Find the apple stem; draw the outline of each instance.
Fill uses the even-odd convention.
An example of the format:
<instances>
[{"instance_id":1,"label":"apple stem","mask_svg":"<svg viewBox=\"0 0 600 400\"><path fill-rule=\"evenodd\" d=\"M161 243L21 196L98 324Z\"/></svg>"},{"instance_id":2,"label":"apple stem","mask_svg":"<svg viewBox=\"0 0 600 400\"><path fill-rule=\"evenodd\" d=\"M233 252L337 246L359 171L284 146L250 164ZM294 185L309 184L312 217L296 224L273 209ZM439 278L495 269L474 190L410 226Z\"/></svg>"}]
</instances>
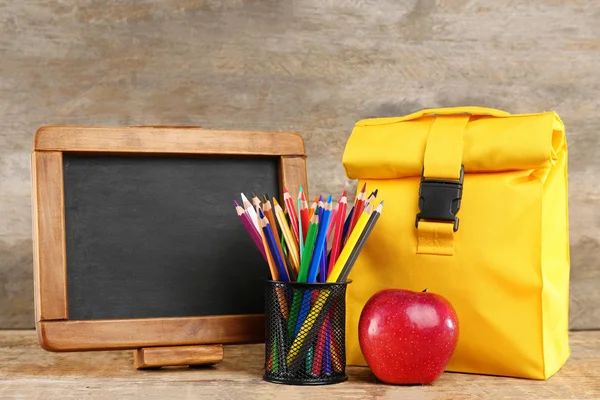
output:
<instances>
[{"instance_id":1,"label":"apple stem","mask_svg":"<svg viewBox=\"0 0 600 400\"><path fill-rule=\"evenodd\" d=\"M425 293L428 292L428 288L426 288L421 292Z\"/></svg>"}]
</instances>

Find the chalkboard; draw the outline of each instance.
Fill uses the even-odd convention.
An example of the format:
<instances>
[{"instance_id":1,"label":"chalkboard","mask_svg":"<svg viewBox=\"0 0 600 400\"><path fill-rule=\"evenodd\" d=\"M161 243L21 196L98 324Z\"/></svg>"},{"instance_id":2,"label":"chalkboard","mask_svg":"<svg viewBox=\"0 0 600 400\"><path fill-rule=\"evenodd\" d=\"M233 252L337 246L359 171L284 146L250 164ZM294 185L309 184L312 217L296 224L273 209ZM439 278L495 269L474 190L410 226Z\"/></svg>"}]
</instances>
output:
<instances>
[{"instance_id":1,"label":"chalkboard","mask_svg":"<svg viewBox=\"0 0 600 400\"><path fill-rule=\"evenodd\" d=\"M247 314L264 313L263 285L269 274L268 267L235 213L233 199L240 201L240 192L275 195L279 192L277 159L272 157L140 157L69 155L63 156L69 319L141 318Z\"/></svg>"},{"instance_id":2,"label":"chalkboard","mask_svg":"<svg viewBox=\"0 0 600 400\"><path fill-rule=\"evenodd\" d=\"M295 197L301 185L307 191L304 144L300 134L285 132L208 130L197 127L61 127L42 127L35 135L32 156L32 203L36 328L41 346L50 351L137 349L149 347L260 342L264 340L264 285L270 277L269 267L237 216L232 200L241 201L241 193L273 196L281 199L284 186Z\"/></svg>"}]
</instances>

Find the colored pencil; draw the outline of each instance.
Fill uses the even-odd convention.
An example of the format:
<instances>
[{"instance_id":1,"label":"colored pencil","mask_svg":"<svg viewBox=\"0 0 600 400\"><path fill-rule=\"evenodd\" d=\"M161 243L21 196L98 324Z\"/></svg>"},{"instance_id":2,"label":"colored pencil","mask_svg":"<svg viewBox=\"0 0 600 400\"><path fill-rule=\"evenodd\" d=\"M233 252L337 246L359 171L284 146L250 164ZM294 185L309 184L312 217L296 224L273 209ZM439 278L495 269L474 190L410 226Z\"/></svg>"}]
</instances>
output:
<instances>
[{"instance_id":1,"label":"colored pencil","mask_svg":"<svg viewBox=\"0 0 600 400\"><path fill-rule=\"evenodd\" d=\"M261 253L264 259L267 260L267 258L262 240L259 233L251 221L245 210L234 200L235 208L238 215L243 224L253 240L255 244Z\"/></svg>"},{"instance_id":2,"label":"colored pencil","mask_svg":"<svg viewBox=\"0 0 600 400\"><path fill-rule=\"evenodd\" d=\"M275 198L273 198L274 212L286 243L293 267L297 273L300 267L299 254L298 247L286 219L282 209Z\"/></svg>"},{"instance_id":3,"label":"colored pencil","mask_svg":"<svg viewBox=\"0 0 600 400\"><path fill-rule=\"evenodd\" d=\"M313 361L311 373L317 375L321 373L323 362L325 342L326 332L326 324L323 324L319 327L319 331L317 336L316 347Z\"/></svg>"},{"instance_id":4,"label":"colored pencil","mask_svg":"<svg viewBox=\"0 0 600 400\"><path fill-rule=\"evenodd\" d=\"M348 259L354 247L358 241L362 232L368 221L372 210L372 206L368 206L370 207L361 214L355 228L348 237L347 241L338 258L326 282L337 282Z\"/></svg>"},{"instance_id":5,"label":"colored pencil","mask_svg":"<svg viewBox=\"0 0 600 400\"><path fill-rule=\"evenodd\" d=\"M317 274L319 271L319 264L321 257L323 253L324 246L326 245L326 235L330 216L332 207L331 202L331 195L330 195L324 207L323 217L323 221L319 225L319 230L316 241L315 246L314 255L311 261L309 269L308 278L308 282L311 283L315 282Z\"/></svg>"},{"instance_id":6,"label":"colored pencil","mask_svg":"<svg viewBox=\"0 0 600 400\"><path fill-rule=\"evenodd\" d=\"M268 199L265 201L263 201L263 211L268 220L275 239L278 251L286 267L287 272L291 280L296 280L297 276L295 271L291 264L287 259L281 245L281 239L279 235L275 219L270 201Z\"/></svg>"},{"instance_id":7,"label":"colored pencil","mask_svg":"<svg viewBox=\"0 0 600 400\"><path fill-rule=\"evenodd\" d=\"M313 253L319 225L319 218L318 213L311 218L309 227L305 246L304 250L303 259L298 276L298 282L307 282L309 268Z\"/></svg>"},{"instance_id":8,"label":"colored pencil","mask_svg":"<svg viewBox=\"0 0 600 400\"><path fill-rule=\"evenodd\" d=\"M320 196L316 196L313 202L309 211L309 220L311 219L315 212L318 206L318 204Z\"/></svg>"},{"instance_id":9,"label":"colored pencil","mask_svg":"<svg viewBox=\"0 0 600 400\"><path fill-rule=\"evenodd\" d=\"M305 239L303 231L301 211L302 201L301 193L302 195L303 191L301 185L299 189L299 194L297 200L297 213L299 236L299 256L300 264L302 261L303 252L304 246L304 241Z\"/></svg>"},{"instance_id":10,"label":"colored pencil","mask_svg":"<svg viewBox=\"0 0 600 400\"><path fill-rule=\"evenodd\" d=\"M359 218L360 218L360 212L363 212L362 211L364 207L364 203L366 199L365 194L366 186L366 182L355 200L355 209L360 211L358 213L355 212L352 219L348 232L349 236L352 232L357 223Z\"/></svg>"},{"instance_id":11,"label":"colored pencil","mask_svg":"<svg viewBox=\"0 0 600 400\"><path fill-rule=\"evenodd\" d=\"M304 242L306 239L306 235L307 237L309 223L310 221L309 210L305 194L302 190L301 195L301 205L299 206L301 218L301 222Z\"/></svg>"},{"instance_id":12,"label":"colored pencil","mask_svg":"<svg viewBox=\"0 0 600 400\"><path fill-rule=\"evenodd\" d=\"M243 207L245 209L254 225L258 231L261 231L260 227L258 223L258 216L255 209L250 202L243 193L241 194Z\"/></svg>"},{"instance_id":13,"label":"colored pencil","mask_svg":"<svg viewBox=\"0 0 600 400\"><path fill-rule=\"evenodd\" d=\"M269 268L271 273L271 276L273 280L279 280L279 275L272 255L268 245L266 237L263 231L262 226L259 232L265 251Z\"/></svg>"},{"instance_id":14,"label":"colored pencil","mask_svg":"<svg viewBox=\"0 0 600 400\"><path fill-rule=\"evenodd\" d=\"M351 221L353 217L354 211L354 206L350 211L346 219L344 224L343 229L341 240L341 247L345 243L348 233Z\"/></svg>"},{"instance_id":15,"label":"colored pencil","mask_svg":"<svg viewBox=\"0 0 600 400\"><path fill-rule=\"evenodd\" d=\"M291 196L284 186L284 191L283 196L285 205L285 209L286 213L289 217L289 221L291 228L293 234L296 240L296 243L299 244L299 228L298 223L297 212L295 207Z\"/></svg>"},{"instance_id":16,"label":"colored pencil","mask_svg":"<svg viewBox=\"0 0 600 400\"><path fill-rule=\"evenodd\" d=\"M319 226L319 217L317 212L311 219L304 251L303 260L298 276L297 281L305 283L308 279L308 273L312 257ZM304 297L301 291L295 291L292 303L292 308L288 325L288 330L291 338L295 333L295 329L301 327L298 323L298 316L301 308L306 309L310 306L310 291L305 292Z\"/></svg>"},{"instance_id":17,"label":"colored pencil","mask_svg":"<svg viewBox=\"0 0 600 400\"><path fill-rule=\"evenodd\" d=\"M251 201L253 205L255 208L256 209L261 206L261 202L259 198L255 195L257 194L252 193L252 196Z\"/></svg>"},{"instance_id":18,"label":"colored pencil","mask_svg":"<svg viewBox=\"0 0 600 400\"><path fill-rule=\"evenodd\" d=\"M259 216L263 233L266 239L267 244L277 270L280 281L287 282L290 280L283 260L280 254L272 231L269 222L268 218L264 215L263 210L259 208Z\"/></svg>"},{"instance_id":19,"label":"colored pencil","mask_svg":"<svg viewBox=\"0 0 600 400\"><path fill-rule=\"evenodd\" d=\"M319 273L322 269L322 268L324 261L326 264L326 259L323 257L326 257L326 252L325 252L327 245L327 239L325 239L325 245L322 252L321 253L318 263L318 267ZM324 209L322 206L322 202L323 201L319 202L320 206L318 210L319 216L320 221L324 221L323 219ZM317 291L316 293L316 290L313 294L312 301L316 300ZM324 282L322 281L320 273L317 276L317 280L320 282ZM317 255L313 254L313 258Z\"/></svg>"},{"instance_id":20,"label":"colored pencil","mask_svg":"<svg viewBox=\"0 0 600 400\"><path fill-rule=\"evenodd\" d=\"M330 320L330 316L327 316L324 325L326 326L325 341L324 353L323 358L323 374L327 375L332 373L331 356L331 343L332 339L331 334Z\"/></svg>"},{"instance_id":21,"label":"colored pencil","mask_svg":"<svg viewBox=\"0 0 600 400\"><path fill-rule=\"evenodd\" d=\"M340 252L341 242L344 224L342 222L346 212L347 206L347 195L345 190L338 204L340 204L337 217L337 222L333 240L332 247L329 258L328 277L331 272Z\"/></svg>"},{"instance_id":22,"label":"colored pencil","mask_svg":"<svg viewBox=\"0 0 600 400\"><path fill-rule=\"evenodd\" d=\"M329 239L333 231L335 226L337 223L337 215L339 208L339 201L333 205L332 214L331 212L330 222L327 233L327 239Z\"/></svg>"},{"instance_id":23,"label":"colored pencil","mask_svg":"<svg viewBox=\"0 0 600 400\"><path fill-rule=\"evenodd\" d=\"M347 279L353 266L380 216L384 205L384 201L382 201L373 212L370 217L365 227L362 232L360 237L357 243L353 246L352 251L345 264L339 278L338 277L338 282L345 282Z\"/></svg>"}]
</instances>

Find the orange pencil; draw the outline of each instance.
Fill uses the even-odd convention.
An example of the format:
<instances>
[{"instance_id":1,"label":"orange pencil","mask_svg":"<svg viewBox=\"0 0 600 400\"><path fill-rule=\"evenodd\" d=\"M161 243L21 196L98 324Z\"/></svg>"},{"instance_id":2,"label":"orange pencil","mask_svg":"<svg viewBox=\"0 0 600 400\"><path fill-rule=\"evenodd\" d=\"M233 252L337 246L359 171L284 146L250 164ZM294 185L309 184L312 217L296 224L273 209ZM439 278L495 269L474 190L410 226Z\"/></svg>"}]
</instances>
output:
<instances>
[{"instance_id":1,"label":"orange pencil","mask_svg":"<svg viewBox=\"0 0 600 400\"><path fill-rule=\"evenodd\" d=\"M294 236L298 245L300 243L299 234L298 220L297 215L297 211L295 207L291 196L284 186L284 191L283 196L285 205L285 209L286 213L289 217L292 232Z\"/></svg>"},{"instance_id":2,"label":"orange pencil","mask_svg":"<svg viewBox=\"0 0 600 400\"><path fill-rule=\"evenodd\" d=\"M259 231L267 258L268 265L271 272L271 276L273 280L279 280L279 275L277 271L273 257L271 253L265 236L261 228Z\"/></svg>"}]
</instances>

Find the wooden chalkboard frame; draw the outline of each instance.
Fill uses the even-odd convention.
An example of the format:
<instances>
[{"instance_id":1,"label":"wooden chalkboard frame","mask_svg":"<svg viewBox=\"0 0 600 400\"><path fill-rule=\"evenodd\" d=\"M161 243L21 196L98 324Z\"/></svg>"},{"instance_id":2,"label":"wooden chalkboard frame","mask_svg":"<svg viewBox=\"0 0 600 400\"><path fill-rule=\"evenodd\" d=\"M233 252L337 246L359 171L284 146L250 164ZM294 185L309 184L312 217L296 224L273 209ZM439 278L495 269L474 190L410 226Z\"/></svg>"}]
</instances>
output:
<instances>
[{"instance_id":1,"label":"wooden chalkboard frame","mask_svg":"<svg viewBox=\"0 0 600 400\"><path fill-rule=\"evenodd\" d=\"M283 132L206 130L199 127L90 127L49 126L40 128L35 135L31 160L32 166L32 193L35 311L38 340L42 348L49 351L76 351L132 349L154 346L177 346L220 343L255 343L264 341L264 314L136 319L84 320L69 320L68 310L63 161L63 153L129 154L182 155L250 155L279 157L279 187L285 187L295 196L300 186L307 187L306 158L303 139L297 133Z\"/></svg>"}]
</instances>

